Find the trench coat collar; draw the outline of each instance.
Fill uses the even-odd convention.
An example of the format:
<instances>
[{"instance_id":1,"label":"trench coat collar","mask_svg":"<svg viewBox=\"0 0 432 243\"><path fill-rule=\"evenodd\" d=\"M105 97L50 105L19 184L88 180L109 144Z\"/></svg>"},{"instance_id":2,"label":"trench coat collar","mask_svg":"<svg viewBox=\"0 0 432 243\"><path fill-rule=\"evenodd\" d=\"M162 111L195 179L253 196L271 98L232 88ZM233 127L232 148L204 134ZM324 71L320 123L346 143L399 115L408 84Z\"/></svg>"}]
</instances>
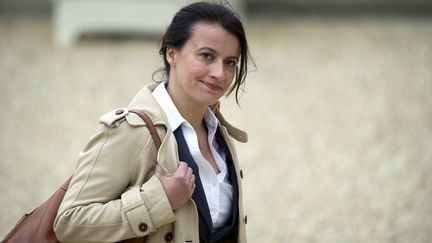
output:
<instances>
[{"instance_id":1,"label":"trench coat collar","mask_svg":"<svg viewBox=\"0 0 432 243\"><path fill-rule=\"evenodd\" d=\"M143 87L136 95L129 104L128 109L136 109L145 110L156 126L162 124L168 127L168 119L160 106L154 98L151 92L157 87L158 83L154 82ZM133 117L128 117L128 120L131 125L143 125L142 119L136 116L131 116Z\"/></svg>"},{"instance_id":2,"label":"trench coat collar","mask_svg":"<svg viewBox=\"0 0 432 243\"><path fill-rule=\"evenodd\" d=\"M247 143L248 141L248 134L244 131L241 130L237 128L232 125L225 119L220 110L220 102L218 101L217 103L211 106L210 107L210 108L218 119L221 125L225 127L227 130L230 136L231 136L238 141L243 143Z\"/></svg>"}]
</instances>

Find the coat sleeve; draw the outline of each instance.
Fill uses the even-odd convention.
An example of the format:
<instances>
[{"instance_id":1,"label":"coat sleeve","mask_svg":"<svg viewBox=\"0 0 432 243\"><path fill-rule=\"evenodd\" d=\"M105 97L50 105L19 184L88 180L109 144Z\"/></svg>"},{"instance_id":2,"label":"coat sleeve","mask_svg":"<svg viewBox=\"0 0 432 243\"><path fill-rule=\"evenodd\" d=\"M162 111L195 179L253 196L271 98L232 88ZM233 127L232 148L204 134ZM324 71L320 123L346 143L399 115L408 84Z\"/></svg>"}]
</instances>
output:
<instances>
[{"instance_id":1,"label":"coat sleeve","mask_svg":"<svg viewBox=\"0 0 432 243\"><path fill-rule=\"evenodd\" d=\"M93 242L115 242L130 238L143 237L154 232L160 227L174 221L175 217L163 188L157 177L153 174L156 161L157 150L146 126L132 127L126 122L121 122L113 126L102 125L100 129L87 145L79 157L79 161L72 180L61 205L54 223L54 231L60 241Z\"/></svg>"}]
</instances>

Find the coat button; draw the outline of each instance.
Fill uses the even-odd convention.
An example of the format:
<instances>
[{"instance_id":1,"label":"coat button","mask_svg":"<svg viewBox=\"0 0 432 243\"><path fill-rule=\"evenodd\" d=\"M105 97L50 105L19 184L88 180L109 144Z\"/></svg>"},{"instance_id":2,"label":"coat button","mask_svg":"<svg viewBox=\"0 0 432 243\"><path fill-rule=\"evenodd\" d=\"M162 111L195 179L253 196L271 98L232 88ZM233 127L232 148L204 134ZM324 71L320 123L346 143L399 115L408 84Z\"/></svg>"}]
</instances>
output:
<instances>
[{"instance_id":1,"label":"coat button","mask_svg":"<svg viewBox=\"0 0 432 243\"><path fill-rule=\"evenodd\" d=\"M243 170L240 170L240 176L242 180L243 178Z\"/></svg>"},{"instance_id":2,"label":"coat button","mask_svg":"<svg viewBox=\"0 0 432 243\"><path fill-rule=\"evenodd\" d=\"M122 109L118 109L120 110L116 110L115 113L116 115L120 115L125 111Z\"/></svg>"},{"instance_id":3,"label":"coat button","mask_svg":"<svg viewBox=\"0 0 432 243\"><path fill-rule=\"evenodd\" d=\"M166 242L168 242L172 241L173 237L173 233L171 232L167 232L169 233L166 233L164 238Z\"/></svg>"},{"instance_id":4,"label":"coat button","mask_svg":"<svg viewBox=\"0 0 432 243\"><path fill-rule=\"evenodd\" d=\"M148 227L147 224L143 223L140 223L138 227L141 232L143 232L147 231Z\"/></svg>"},{"instance_id":5,"label":"coat button","mask_svg":"<svg viewBox=\"0 0 432 243\"><path fill-rule=\"evenodd\" d=\"M244 219L244 223L247 224L247 215L245 215Z\"/></svg>"}]
</instances>

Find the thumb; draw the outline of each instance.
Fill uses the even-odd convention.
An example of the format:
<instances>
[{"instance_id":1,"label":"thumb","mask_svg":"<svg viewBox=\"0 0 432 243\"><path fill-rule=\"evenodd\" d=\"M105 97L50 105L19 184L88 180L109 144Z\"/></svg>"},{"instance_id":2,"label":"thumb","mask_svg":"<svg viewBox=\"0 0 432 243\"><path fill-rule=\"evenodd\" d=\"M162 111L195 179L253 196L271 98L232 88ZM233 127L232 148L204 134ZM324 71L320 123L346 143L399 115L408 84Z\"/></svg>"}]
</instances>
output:
<instances>
[{"instance_id":1,"label":"thumb","mask_svg":"<svg viewBox=\"0 0 432 243\"><path fill-rule=\"evenodd\" d=\"M165 176L166 174L166 173L158 163L155 167L155 175L159 177Z\"/></svg>"}]
</instances>

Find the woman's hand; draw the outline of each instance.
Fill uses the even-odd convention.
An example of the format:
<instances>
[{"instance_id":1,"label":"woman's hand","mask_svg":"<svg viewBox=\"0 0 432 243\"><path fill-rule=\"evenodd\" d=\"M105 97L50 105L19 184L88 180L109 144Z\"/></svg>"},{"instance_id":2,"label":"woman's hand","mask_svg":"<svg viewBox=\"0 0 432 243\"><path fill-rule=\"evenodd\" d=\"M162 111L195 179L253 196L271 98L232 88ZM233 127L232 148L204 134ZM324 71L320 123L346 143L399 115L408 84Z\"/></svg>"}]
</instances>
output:
<instances>
[{"instance_id":1,"label":"woman's hand","mask_svg":"<svg viewBox=\"0 0 432 243\"><path fill-rule=\"evenodd\" d=\"M179 165L176 171L172 174L167 173L158 165L156 165L155 172L156 177L159 179L164 189L173 210L179 208L186 202L190 199L194 191L195 187L195 176L192 170L187 163L183 162L179 162Z\"/></svg>"}]
</instances>

